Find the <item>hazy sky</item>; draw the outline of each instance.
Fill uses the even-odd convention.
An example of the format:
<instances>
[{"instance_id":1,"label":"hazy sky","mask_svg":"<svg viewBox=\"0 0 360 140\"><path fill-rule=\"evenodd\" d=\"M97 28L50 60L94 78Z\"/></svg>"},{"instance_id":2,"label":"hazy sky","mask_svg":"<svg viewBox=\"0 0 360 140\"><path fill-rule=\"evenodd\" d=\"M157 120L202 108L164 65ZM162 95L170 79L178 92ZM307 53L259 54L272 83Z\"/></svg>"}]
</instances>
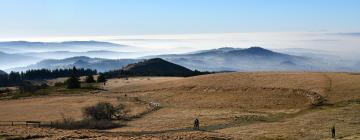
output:
<instances>
[{"instance_id":1,"label":"hazy sky","mask_svg":"<svg viewBox=\"0 0 360 140\"><path fill-rule=\"evenodd\" d=\"M322 32L326 31L331 32L355 32L360 31L360 0L0 0L0 37L5 38L17 37L73 36L90 36L136 34L173 34L214 33L257 32Z\"/></svg>"}]
</instances>

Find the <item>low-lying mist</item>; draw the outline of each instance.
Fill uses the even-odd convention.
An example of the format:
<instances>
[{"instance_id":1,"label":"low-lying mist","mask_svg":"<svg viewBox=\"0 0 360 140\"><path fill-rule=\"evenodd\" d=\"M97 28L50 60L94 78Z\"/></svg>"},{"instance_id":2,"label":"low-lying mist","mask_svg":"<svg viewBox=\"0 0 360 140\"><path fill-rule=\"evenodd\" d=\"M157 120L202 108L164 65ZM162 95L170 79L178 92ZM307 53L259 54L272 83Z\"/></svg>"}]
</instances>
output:
<instances>
[{"instance_id":1,"label":"low-lying mist","mask_svg":"<svg viewBox=\"0 0 360 140\"><path fill-rule=\"evenodd\" d=\"M84 56L92 58L113 59L136 59L156 57L162 57L168 60L193 69L221 71L223 70L246 71L276 71L280 70L289 71L299 70L318 71L358 71L360 66L360 59L357 57L360 53L360 49L357 48L360 43L360 36L353 33L304 32L280 32L269 33L234 33L212 34L194 34L172 35L143 35L123 36L95 37L81 38L81 41L72 41L78 38L69 38L62 40L43 38L31 39L28 41L6 41L0 42L0 69L9 71L14 70L19 67L34 66L40 61L50 59L64 59L79 56ZM284 54L299 57L303 57L307 59L295 62L295 60L281 60L274 61L265 57L259 58L252 56L243 56L229 58L213 54L205 57L187 55L213 49L227 47L242 49L251 47L252 46L259 46L265 49ZM181 54L167 56L163 54Z\"/></svg>"}]
</instances>

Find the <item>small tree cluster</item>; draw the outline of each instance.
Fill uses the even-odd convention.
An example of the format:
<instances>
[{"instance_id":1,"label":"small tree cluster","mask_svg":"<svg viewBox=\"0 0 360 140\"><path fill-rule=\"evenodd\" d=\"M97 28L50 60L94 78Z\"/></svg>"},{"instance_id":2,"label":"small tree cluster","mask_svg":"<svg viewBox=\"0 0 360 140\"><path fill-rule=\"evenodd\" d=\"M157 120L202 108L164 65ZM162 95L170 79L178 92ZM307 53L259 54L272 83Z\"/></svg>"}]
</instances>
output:
<instances>
[{"instance_id":1,"label":"small tree cluster","mask_svg":"<svg viewBox=\"0 0 360 140\"><path fill-rule=\"evenodd\" d=\"M68 79L67 79L65 83L67 84L67 88L70 89L80 88L81 87L79 78L75 76L72 76Z\"/></svg>"},{"instance_id":2,"label":"small tree cluster","mask_svg":"<svg viewBox=\"0 0 360 140\"><path fill-rule=\"evenodd\" d=\"M121 104L117 106L113 106L111 103L105 102L100 102L93 106L86 107L83 109L83 113L84 117L96 120L111 120L114 118L119 118L119 115L122 116L126 115L125 106Z\"/></svg>"},{"instance_id":3,"label":"small tree cluster","mask_svg":"<svg viewBox=\"0 0 360 140\"><path fill-rule=\"evenodd\" d=\"M29 81L24 81L19 85L18 89L19 88L20 93L34 93L39 90L42 89L48 88L48 85L45 83L44 83L40 85L35 85Z\"/></svg>"},{"instance_id":4,"label":"small tree cluster","mask_svg":"<svg viewBox=\"0 0 360 140\"><path fill-rule=\"evenodd\" d=\"M96 82L93 76L92 75L88 75L85 79L85 82L88 83L95 83Z\"/></svg>"},{"instance_id":5,"label":"small tree cluster","mask_svg":"<svg viewBox=\"0 0 360 140\"><path fill-rule=\"evenodd\" d=\"M26 93L28 92L33 93L37 91L38 89L38 87L34 85L30 82L28 81L24 81L23 83L19 85L19 91L22 93Z\"/></svg>"},{"instance_id":6,"label":"small tree cluster","mask_svg":"<svg viewBox=\"0 0 360 140\"><path fill-rule=\"evenodd\" d=\"M107 81L104 74L102 73L100 73L97 79L98 84L99 83L103 83Z\"/></svg>"}]
</instances>

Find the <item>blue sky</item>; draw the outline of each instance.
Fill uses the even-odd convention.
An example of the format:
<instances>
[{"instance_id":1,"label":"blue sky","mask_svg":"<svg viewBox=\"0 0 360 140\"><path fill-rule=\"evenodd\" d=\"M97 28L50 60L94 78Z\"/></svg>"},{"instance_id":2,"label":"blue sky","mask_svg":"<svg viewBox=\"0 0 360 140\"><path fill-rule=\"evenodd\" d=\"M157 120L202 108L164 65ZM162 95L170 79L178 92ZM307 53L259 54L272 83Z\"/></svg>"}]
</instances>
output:
<instances>
[{"instance_id":1,"label":"blue sky","mask_svg":"<svg viewBox=\"0 0 360 140\"><path fill-rule=\"evenodd\" d=\"M138 34L181 34L204 33L255 32L354 32L360 31L360 0L0 0L0 37L23 37L46 36L84 36Z\"/></svg>"}]
</instances>

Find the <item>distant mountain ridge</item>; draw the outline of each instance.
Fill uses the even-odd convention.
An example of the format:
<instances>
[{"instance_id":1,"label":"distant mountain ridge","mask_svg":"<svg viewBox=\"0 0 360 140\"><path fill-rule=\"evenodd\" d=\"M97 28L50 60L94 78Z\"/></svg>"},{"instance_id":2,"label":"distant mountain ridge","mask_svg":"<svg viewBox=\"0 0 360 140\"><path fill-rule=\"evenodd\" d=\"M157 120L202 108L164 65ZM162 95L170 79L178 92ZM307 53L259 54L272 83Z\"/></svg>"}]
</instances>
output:
<instances>
[{"instance_id":1,"label":"distant mountain ridge","mask_svg":"<svg viewBox=\"0 0 360 140\"><path fill-rule=\"evenodd\" d=\"M9 41L7 42L0 42L0 48L3 52L10 53L24 53L35 52L64 51L74 51L78 52L87 51L99 50L108 49L119 49L127 47L126 45L122 45L108 42L94 41L76 41L54 42L40 42L18 41Z\"/></svg>"},{"instance_id":2,"label":"distant mountain ridge","mask_svg":"<svg viewBox=\"0 0 360 140\"><path fill-rule=\"evenodd\" d=\"M48 69L65 68L70 68L74 66L81 68L86 68L95 69L101 72L105 72L111 70L121 69L129 64L135 63L145 59L160 58L170 62L193 70L206 71L346 71L351 72L360 71L360 62L356 61L340 60L329 55L318 55L316 53L306 53L306 55L295 55L269 50L261 47L237 48L226 47L224 48L212 49L186 53L182 54L168 54L151 56L147 56L135 59L109 59L89 57L71 57L63 59L46 59L35 64L24 67L20 67L9 69L0 68L6 71L14 70L17 71L21 71L29 69L35 69L44 68ZM113 52L99 51L90 51L90 53L106 55ZM23 55L15 54L11 55L18 55L20 59Z\"/></svg>"},{"instance_id":3,"label":"distant mountain ridge","mask_svg":"<svg viewBox=\"0 0 360 140\"><path fill-rule=\"evenodd\" d=\"M165 55L149 56L152 57L158 57L177 64L193 69L201 70L220 71L226 70L233 71L266 71L299 70L311 69L311 65L305 65L309 58L303 57L290 55L276 52L259 47L252 47L244 49L238 48L233 48L228 47L216 49L207 50L184 54L171 54ZM294 65L287 65L291 63Z\"/></svg>"},{"instance_id":4,"label":"distant mountain ridge","mask_svg":"<svg viewBox=\"0 0 360 140\"><path fill-rule=\"evenodd\" d=\"M15 54L11 54L0 52L0 68L3 69L7 69L13 67L17 67L26 65L30 64L35 63L41 60L41 59L36 57L26 56Z\"/></svg>"},{"instance_id":5,"label":"distant mountain ridge","mask_svg":"<svg viewBox=\"0 0 360 140\"><path fill-rule=\"evenodd\" d=\"M95 50L91 51L78 52L66 51L59 51L41 52L33 52L23 53L19 53L19 55L30 56L35 56L40 57L46 59L62 59L79 56L85 56L95 58L101 58L112 59L125 58L134 57L139 54L138 53L130 52L120 52L114 51L98 50Z\"/></svg>"},{"instance_id":6,"label":"distant mountain ridge","mask_svg":"<svg viewBox=\"0 0 360 140\"><path fill-rule=\"evenodd\" d=\"M94 69L100 72L103 72L113 70L120 69L128 65L129 64L138 62L141 59L109 59L97 58L93 58L82 56L77 56L79 57L74 57L63 59L51 59L43 60L35 64L24 67L20 67L7 70L8 71L25 71L31 69L65 69L74 67L74 66L78 68Z\"/></svg>"}]
</instances>

